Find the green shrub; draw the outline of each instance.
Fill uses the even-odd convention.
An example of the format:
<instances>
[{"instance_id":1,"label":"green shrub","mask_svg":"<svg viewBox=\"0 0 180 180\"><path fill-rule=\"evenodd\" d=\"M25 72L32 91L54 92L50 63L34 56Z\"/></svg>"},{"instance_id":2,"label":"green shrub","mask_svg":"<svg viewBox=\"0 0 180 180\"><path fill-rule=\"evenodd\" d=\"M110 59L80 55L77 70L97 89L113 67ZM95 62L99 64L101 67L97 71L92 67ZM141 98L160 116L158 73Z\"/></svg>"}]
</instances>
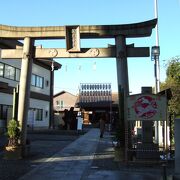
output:
<instances>
[{"instance_id":1,"label":"green shrub","mask_svg":"<svg viewBox=\"0 0 180 180\"><path fill-rule=\"evenodd\" d=\"M9 121L7 129L7 134L9 138L8 145L9 146L16 146L18 145L18 141L20 137L20 128L19 130L18 122L15 120L13 119Z\"/></svg>"}]
</instances>

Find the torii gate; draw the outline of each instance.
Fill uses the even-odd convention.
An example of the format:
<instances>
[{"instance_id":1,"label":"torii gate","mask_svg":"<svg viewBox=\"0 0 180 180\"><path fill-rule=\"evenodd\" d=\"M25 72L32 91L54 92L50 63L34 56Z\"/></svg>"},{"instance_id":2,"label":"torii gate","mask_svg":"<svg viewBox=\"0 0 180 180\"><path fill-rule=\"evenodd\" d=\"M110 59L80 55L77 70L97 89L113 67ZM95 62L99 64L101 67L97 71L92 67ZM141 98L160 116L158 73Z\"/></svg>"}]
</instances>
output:
<instances>
[{"instance_id":1,"label":"torii gate","mask_svg":"<svg viewBox=\"0 0 180 180\"><path fill-rule=\"evenodd\" d=\"M18 120L20 124L22 134L21 137L21 145L25 147L27 130L26 128L27 124L27 119L29 106L30 90L31 74L32 66L32 59L49 58L105 58L114 57L116 58L117 66L118 91L119 97L119 108L120 120L119 122L122 128L121 141L124 142L127 137L125 137L125 128L127 120L124 111L126 108L126 98L129 93L128 71L127 62L127 57L149 57L149 47L134 47L134 45L126 45L126 38L147 37L151 35L153 27L154 29L158 19L154 19L149 21L139 23L118 25L101 25L79 26L63 26L41 27L18 27L12 26L0 25L0 38L5 39L9 39L24 40L24 44L23 48L9 49L2 49L0 52L0 57L3 59L22 59L20 82L19 96L18 115ZM106 48L80 48L80 39L99 38L115 38L115 46L111 46ZM58 48L42 48L34 47L34 41L40 39L66 39L66 48L62 49Z\"/></svg>"}]
</instances>

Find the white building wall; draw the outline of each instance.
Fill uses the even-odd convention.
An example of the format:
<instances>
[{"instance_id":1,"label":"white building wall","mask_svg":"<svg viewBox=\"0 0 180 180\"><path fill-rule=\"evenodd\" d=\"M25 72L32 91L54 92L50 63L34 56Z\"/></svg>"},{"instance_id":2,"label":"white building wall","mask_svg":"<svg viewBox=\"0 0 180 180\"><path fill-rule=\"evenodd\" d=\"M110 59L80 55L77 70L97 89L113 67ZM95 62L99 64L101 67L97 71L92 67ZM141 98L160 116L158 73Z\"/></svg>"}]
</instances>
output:
<instances>
[{"instance_id":1,"label":"white building wall","mask_svg":"<svg viewBox=\"0 0 180 180\"><path fill-rule=\"evenodd\" d=\"M12 105L13 103L13 96L11 94L1 93L0 91L0 104L8 105Z\"/></svg>"},{"instance_id":2,"label":"white building wall","mask_svg":"<svg viewBox=\"0 0 180 180\"><path fill-rule=\"evenodd\" d=\"M34 64L33 63L32 73L36 75L40 76L44 78L44 84L43 88L39 88L37 87L31 86L31 91L36 92L41 94L50 95L50 71L38 65ZM34 121L34 127L39 127L48 128L49 126L49 114L50 114L49 110L50 102L48 101L44 101L36 99L30 99L30 108L44 109L43 110L43 120L41 121ZM11 94L1 93L0 94L0 104L8 105L12 105L13 103L13 97ZM17 68L21 69L21 60L1 60L0 58L0 62L10 65ZM3 82L8 83L8 86L15 87L16 87L19 82L17 81L11 80L6 78L0 77L0 81ZM46 117L46 111L48 112ZM0 124L1 126L1 121ZM48 86L46 85L48 84ZM47 82L48 80L48 83Z\"/></svg>"},{"instance_id":3,"label":"white building wall","mask_svg":"<svg viewBox=\"0 0 180 180\"><path fill-rule=\"evenodd\" d=\"M12 105L13 101L12 95L3 93L0 93L0 104L7 105ZM3 128L6 126L6 122L4 120L0 119L0 130L2 126Z\"/></svg>"},{"instance_id":4,"label":"white building wall","mask_svg":"<svg viewBox=\"0 0 180 180\"><path fill-rule=\"evenodd\" d=\"M33 120L33 122L31 122L32 121L28 119L29 123L30 122L33 123L33 127L44 128L48 128L49 126L49 112L50 114L49 109L50 103L47 101L32 99L30 99L30 109L36 108L39 109L43 109L43 116L42 121L39 121ZM0 104L8 105L12 105L13 103L13 96L9 94L1 93L0 94ZM3 124L2 120L0 120L0 124ZM46 113L47 111L47 115L46 117Z\"/></svg>"},{"instance_id":5,"label":"white building wall","mask_svg":"<svg viewBox=\"0 0 180 180\"><path fill-rule=\"evenodd\" d=\"M32 73L42 77L44 78L44 85L43 89L38 87L31 86L31 91L48 95L50 94L50 71L42 67L35 64L33 64L32 71ZM0 58L0 62L10 65L17 68L21 69L21 60L1 60ZM9 84L9 86L16 87L16 84L20 82L15 81L5 78L0 77L0 81L5 82ZM47 84L47 80L48 82L48 87Z\"/></svg>"},{"instance_id":6,"label":"white building wall","mask_svg":"<svg viewBox=\"0 0 180 180\"><path fill-rule=\"evenodd\" d=\"M49 112L50 114L49 109L50 103L46 101L33 99L30 99L30 108L44 109L43 110L43 116L42 121L38 121L34 120L33 125L33 127L44 128L48 128L49 126ZM46 114L46 110L47 112L47 117Z\"/></svg>"},{"instance_id":7,"label":"white building wall","mask_svg":"<svg viewBox=\"0 0 180 180\"><path fill-rule=\"evenodd\" d=\"M44 86L42 90L42 88L38 88L33 86L31 86L31 90L35 92L36 92L48 95L50 94L50 71L46 69L43 69L45 68L39 66L35 64L33 64L32 73L38 75L42 77L44 77ZM48 82L48 87L47 84L47 80Z\"/></svg>"},{"instance_id":8,"label":"white building wall","mask_svg":"<svg viewBox=\"0 0 180 180\"><path fill-rule=\"evenodd\" d=\"M20 69L21 67L21 60L1 60L0 58L0 62L4 63L9 65ZM9 79L1 77L0 76L0 81L3 82L8 83L8 85L12 87L16 87L17 83L18 83L20 82Z\"/></svg>"}]
</instances>

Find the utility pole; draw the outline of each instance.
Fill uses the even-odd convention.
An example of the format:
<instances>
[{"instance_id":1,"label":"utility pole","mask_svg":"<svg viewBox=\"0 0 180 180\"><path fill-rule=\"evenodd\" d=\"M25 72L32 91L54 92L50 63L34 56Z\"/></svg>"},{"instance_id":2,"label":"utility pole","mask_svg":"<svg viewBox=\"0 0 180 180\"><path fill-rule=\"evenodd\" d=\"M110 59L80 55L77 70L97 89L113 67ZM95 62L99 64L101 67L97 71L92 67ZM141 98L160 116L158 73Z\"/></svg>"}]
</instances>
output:
<instances>
[{"instance_id":1,"label":"utility pole","mask_svg":"<svg viewBox=\"0 0 180 180\"><path fill-rule=\"evenodd\" d=\"M156 57L155 60L155 82L156 80L155 89L155 93L158 94L156 93L160 92L160 68L159 61L159 57ZM156 47L159 47L159 35L158 24L158 20L155 28L156 36ZM155 13L155 18L159 19L158 18L158 4L157 0L154 1Z\"/></svg>"},{"instance_id":2,"label":"utility pole","mask_svg":"<svg viewBox=\"0 0 180 180\"><path fill-rule=\"evenodd\" d=\"M156 46L152 47L152 53L154 57L154 67L155 83L155 93L156 95L159 91L160 93L160 72L159 57L160 53L159 42L159 37L158 24L158 20L155 28L156 36ZM155 139L158 145L159 143L159 121L158 121L156 122L155 123ZM158 4L157 0L154 0L154 8L155 18L158 19ZM153 47L155 51L153 53Z\"/></svg>"}]
</instances>

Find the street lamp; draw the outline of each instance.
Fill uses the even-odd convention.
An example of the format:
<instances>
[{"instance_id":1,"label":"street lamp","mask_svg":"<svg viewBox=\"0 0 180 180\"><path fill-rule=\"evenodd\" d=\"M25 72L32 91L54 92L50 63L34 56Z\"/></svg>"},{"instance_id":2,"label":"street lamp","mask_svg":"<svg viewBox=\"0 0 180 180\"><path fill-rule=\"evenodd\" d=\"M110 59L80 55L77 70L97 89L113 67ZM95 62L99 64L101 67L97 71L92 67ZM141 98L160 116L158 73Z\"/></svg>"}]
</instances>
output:
<instances>
[{"instance_id":1,"label":"street lamp","mask_svg":"<svg viewBox=\"0 0 180 180\"><path fill-rule=\"evenodd\" d=\"M154 61L154 69L155 83L155 94L156 94L160 91L160 87L159 72L159 61L160 51L160 47L158 46L153 46L151 49L151 60Z\"/></svg>"},{"instance_id":2,"label":"street lamp","mask_svg":"<svg viewBox=\"0 0 180 180\"><path fill-rule=\"evenodd\" d=\"M159 61L160 51L160 47L158 46L152 46L151 51L151 60L154 61L154 68L155 84L155 93L156 95L159 91L160 93L160 83L159 76L160 78L159 74L160 70L159 72ZM159 143L159 122L157 122L159 121L155 122L155 140L158 145Z\"/></svg>"},{"instance_id":3,"label":"street lamp","mask_svg":"<svg viewBox=\"0 0 180 180\"><path fill-rule=\"evenodd\" d=\"M152 60L155 60L157 57L159 60L160 51L160 47L158 46L152 46L151 53Z\"/></svg>"}]
</instances>

